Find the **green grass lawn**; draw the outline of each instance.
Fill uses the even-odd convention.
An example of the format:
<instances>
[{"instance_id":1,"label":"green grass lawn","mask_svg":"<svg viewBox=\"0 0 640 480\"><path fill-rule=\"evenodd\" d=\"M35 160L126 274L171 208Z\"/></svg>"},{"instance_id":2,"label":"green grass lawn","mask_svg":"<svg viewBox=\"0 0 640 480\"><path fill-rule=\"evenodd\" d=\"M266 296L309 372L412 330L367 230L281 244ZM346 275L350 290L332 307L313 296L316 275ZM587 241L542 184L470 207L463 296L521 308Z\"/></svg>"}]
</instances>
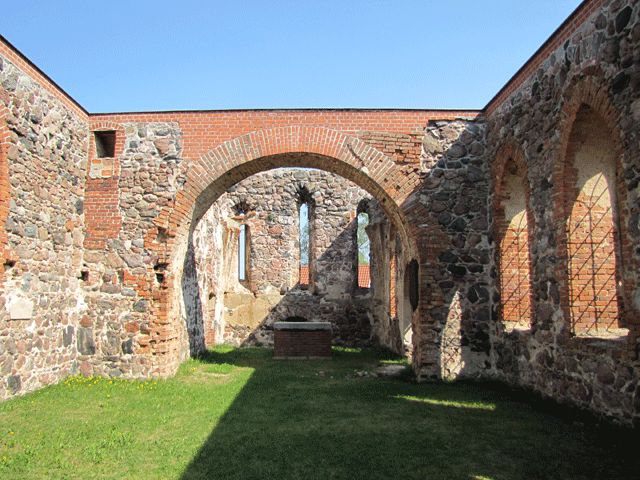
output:
<instances>
[{"instance_id":1,"label":"green grass lawn","mask_svg":"<svg viewBox=\"0 0 640 480\"><path fill-rule=\"evenodd\" d=\"M332 361L273 361L269 349L234 349L222 347L183 365L178 375L170 380L142 382L73 377L55 386L0 404L0 479L296 479L634 479L640 478L639 442L635 432L595 424L589 417L579 417L563 409L500 386L485 383L415 384L408 379L383 379L357 373L372 370L387 357L376 351L336 350Z\"/></svg>"}]
</instances>

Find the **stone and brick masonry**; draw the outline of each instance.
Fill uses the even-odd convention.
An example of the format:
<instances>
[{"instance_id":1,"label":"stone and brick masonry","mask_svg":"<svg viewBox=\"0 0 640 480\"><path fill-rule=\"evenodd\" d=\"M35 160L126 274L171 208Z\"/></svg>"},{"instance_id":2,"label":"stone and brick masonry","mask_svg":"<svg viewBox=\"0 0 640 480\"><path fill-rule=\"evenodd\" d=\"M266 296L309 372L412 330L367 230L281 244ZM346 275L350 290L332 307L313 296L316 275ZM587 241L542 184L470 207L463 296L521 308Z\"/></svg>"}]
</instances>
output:
<instances>
[{"instance_id":1,"label":"stone and brick masonry","mask_svg":"<svg viewBox=\"0 0 640 480\"><path fill-rule=\"evenodd\" d=\"M376 343L384 343L397 332L391 333L393 320L388 314L388 289L374 281L373 288L363 289L357 286L356 212L363 203L372 221L368 228L370 236L385 239L384 233L390 228L386 219L369 194L348 180L323 171L285 168L260 173L243 180L220 197L204 216L194 231L193 239L194 261L187 272L198 276L198 290L192 290L191 301L200 298L205 343L258 344L272 345L272 323L295 316L332 323L334 343L349 345L368 345L376 335ZM306 196L310 205L310 261L311 281L309 285L300 285L299 208ZM247 245L247 278L242 282L238 277L238 246L240 225L246 225ZM396 250L395 242L372 242L371 261L376 265ZM397 343L387 344L390 349L403 350Z\"/></svg>"},{"instance_id":2,"label":"stone and brick masonry","mask_svg":"<svg viewBox=\"0 0 640 480\"><path fill-rule=\"evenodd\" d=\"M417 378L490 377L529 387L545 395L630 423L639 421L640 239L640 3L632 0L586 0L482 111L378 110L262 110L108 114L89 114L6 41L0 38L0 246L2 255L0 327L0 398L6 398L34 390L76 372L133 378L171 375L185 358L226 335L240 342L250 337L263 338L268 329L234 330L223 300L239 293L233 288L219 288L225 260L216 250L233 239L229 200L239 196L244 182L259 182L261 172L281 167L323 169L320 209L332 193L340 215L353 210L352 187L334 189L330 182L353 182L376 205L380 216L370 229L372 245L379 253L371 268L374 295L333 297L334 283L351 282L346 254L322 265L323 249L349 231L348 225L329 222L333 231L316 244L318 303L309 302L338 327L348 305L357 306L356 327L337 336L343 341L376 341L400 351L407 341ZM291 296L292 285L277 274L292 263L253 251L251 258L273 262L272 278L262 277L267 268L255 263L247 287L256 301L273 285L279 297ZM270 253L279 236L289 238L282 225L269 225L268 201L253 204L252 231ZM114 153L98 155L95 132L115 136ZM287 203L293 193L285 188L278 192ZM336 277L320 275L337 265ZM294 305L306 305L302 292ZM214 266L202 266L208 254ZM210 231L218 243L206 241Z\"/></svg>"}]
</instances>

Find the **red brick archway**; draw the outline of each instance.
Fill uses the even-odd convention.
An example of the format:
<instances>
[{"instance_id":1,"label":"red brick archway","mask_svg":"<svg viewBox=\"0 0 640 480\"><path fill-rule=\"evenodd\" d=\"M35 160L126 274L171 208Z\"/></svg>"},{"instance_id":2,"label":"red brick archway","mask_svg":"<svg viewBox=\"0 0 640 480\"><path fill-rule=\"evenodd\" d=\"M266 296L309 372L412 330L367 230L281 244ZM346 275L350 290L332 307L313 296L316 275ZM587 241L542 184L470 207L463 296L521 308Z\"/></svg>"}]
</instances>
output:
<instances>
[{"instance_id":1,"label":"red brick archway","mask_svg":"<svg viewBox=\"0 0 640 480\"><path fill-rule=\"evenodd\" d=\"M413 218L417 215L415 202L406 202L409 196L419 183L419 174L404 169L387 156L357 138L324 127L289 126L253 132L220 144L187 166L185 185L178 193L174 204L164 210L156 220L156 227L146 234L145 246L156 253L158 260L154 270L167 268L161 285L151 284L149 295L153 298L151 334L152 354L156 355L156 366L158 373L170 373L186 355L185 350L187 335L181 322L178 308L182 299L179 285L186 247L190 233L201 217L216 199L231 186L256 173L278 167L301 167L316 168L337 174L352 181L376 198L399 234L408 258L418 258L414 227L408 227L407 217Z\"/></svg>"},{"instance_id":2,"label":"red brick archway","mask_svg":"<svg viewBox=\"0 0 640 480\"><path fill-rule=\"evenodd\" d=\"M310 166L333 172L351 180L370 192L383 203L383 207L391 209L392 204L400 206L419 182L418 176L409 176L387 156L358 138L324 127L288 126L248 133L240 137L224 142L189 164L185 186L176 199L175 208L162 217L163 227L169 232L178 233L181 227L192 220L191 215L197 220L214 198L219 188L227 188L250 175L286 162L272 160L281 155L304 154L311 158L305 162Z\"/></svg>"}]
</instances>

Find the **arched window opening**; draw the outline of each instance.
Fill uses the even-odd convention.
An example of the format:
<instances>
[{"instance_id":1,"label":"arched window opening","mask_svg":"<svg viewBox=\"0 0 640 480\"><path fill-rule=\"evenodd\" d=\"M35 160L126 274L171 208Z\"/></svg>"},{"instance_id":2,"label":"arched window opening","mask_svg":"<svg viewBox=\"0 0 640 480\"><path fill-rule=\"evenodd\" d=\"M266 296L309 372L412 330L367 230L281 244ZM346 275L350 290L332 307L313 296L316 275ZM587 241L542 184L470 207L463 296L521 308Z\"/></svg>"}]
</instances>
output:
<instances>
[{"instance_id":1,"label":"arched window opening","mask_svg":"<svg viewBox=\"0 0 640 480\"><path fill-rule=\"evenodd\" d=\"M300 205L299 214L299 243L300 247L299 278L299 284L302 286L308 286L310 282L309 259L310 236L309 215L309 206L306 202Z\"/></svg>"},{"instance_id":2,"label":"arched window opening","mask_svg":"<svg viewBox=\"0 0 640 480\"><path fill-rule=\"evenodd\" d=\"M312 196L306 187L300 187L298 191L299 215L298 221L299 233L299 276L298 283L303 288L308 288L311 283L312 275L311 267L312 263L312 231L311 227L312 221Z\"/></svg>"},{"instance_id":3,"label":"arched window opening","mask_svg":"<svg viewBox=\"0 0 640 480\"><path fill-rule=\"evenodd\" d=\"M499 231L499 270L502 320L507 330L518 328L529 328L531 324L532 312L531 303L531 268L529 242L529 217L527 211L527 194L525 185L526 177L524 173L520 171L513 160L507 160L499 191L499 205L496 217Z\"/></svg>"},{"instance_id":4,"label":"arched window opening","mask_svg":"<svg viewBox=\"0 0 640 480\"><path fill-rule=\"evenodd\" d=\"M250 273L250 229L248 224L248 220L251 216L250 207L246 200L241 200L231 207L234 214L233 220L239 223L237 234L237 266L238 280L241 282L248 282Z\"/></svg>"},{"instance_id":5,"label":"arched window opening","mask_svg":"<svg viewBox=\"0 0 640 480\"><path fill-rule=\"evenodd\" d=\"M239 281L244 282L248 280L248 275L249 253L250 249L248 247L248 226L245 224L241 224L239 229L238 240L238 277Z\"/></svg>"},{"instance_id":6,"label":"arched window opening","mask_svg":"<svg viewBox=\"0 0 640 480\"><path fill-rule=\"evenodd\" d=\"M243 218L249 214L251 210L250 206L246 200L241 200L233 206L233 211L237 217Z\"/></svg>"},{"instance_id":7,"label":"arched window opening","mask_svg":"<svg viewBox=\"0 0 640 480\"><path fill-rule=\"evenodd\" d=\"M359 212L356 218L357 224L356 238L357 248L357 282L358 288L362 288L366 289L370 288L371 284L370 253L370 240L365 228L369 225L369 216L367 212Z\"/></svg>"},{"instance_id":8,"label":"arched window opening","mask_svg":"<svg viewBox=\"0 0 640 480\"><path fill-rule=\"evenodd\" d=\"M604 334L621 334L619 322L620 310L617 286L617 259L619 247L616 211L616 169L615 146L612 140L612 134L598 115L590 107L583 105L578 112L570 134L565 167L565 193L566 235L569 313L573 333L577 335L596 336Z\"/></svg>"}]
</instances>

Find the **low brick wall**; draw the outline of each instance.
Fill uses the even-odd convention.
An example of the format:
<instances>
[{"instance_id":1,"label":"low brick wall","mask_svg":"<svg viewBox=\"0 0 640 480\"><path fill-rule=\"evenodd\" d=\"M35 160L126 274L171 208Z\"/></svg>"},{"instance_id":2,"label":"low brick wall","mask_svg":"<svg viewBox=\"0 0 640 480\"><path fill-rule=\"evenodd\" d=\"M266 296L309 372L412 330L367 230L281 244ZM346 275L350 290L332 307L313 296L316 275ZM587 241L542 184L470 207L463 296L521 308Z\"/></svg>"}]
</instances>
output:
<instances>
[{"instance_id":1,"label":"low brick wall","mask_svg":"<svg viewBox=\"0 0 640 480\"><path fill-rule=\"evenodd\" d=\"M331 344L332 336L330 324L322 322L316 322L320 325L316 327L287 326L274 324L274 358L278 359L293 358L331 358Z\"/></svg>"}]
</instances>

